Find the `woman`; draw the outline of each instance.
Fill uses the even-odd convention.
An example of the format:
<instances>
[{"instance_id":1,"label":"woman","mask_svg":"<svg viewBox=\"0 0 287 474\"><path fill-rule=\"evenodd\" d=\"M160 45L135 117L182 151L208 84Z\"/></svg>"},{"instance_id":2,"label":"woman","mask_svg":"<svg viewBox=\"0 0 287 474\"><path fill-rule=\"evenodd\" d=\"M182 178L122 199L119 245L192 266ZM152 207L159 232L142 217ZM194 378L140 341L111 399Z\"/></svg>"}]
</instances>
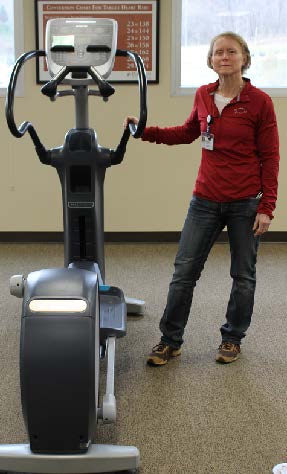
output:
<instances>
[{"instance_id":1,"label":"woman","mask_svg":"<svg viewBox=\"0 0 287 474\"><path fill-rule=\"evenodd\" d=\"M235 361L239 357L241 343L250 324L253 310L256 281L256 260L260 235L267 231L271 222L277 197L279 158L279 144L276 118L272 102L269 96L252 85L242 74L251 64L250 52L244 39L235 33L226 32L216 36L211 42L206 64L218 74L218 80L214 83L202 86L197 90L191 114L183 125L165 128L146 127L142 140L170 145L190 143L201 136L202 158L191 202L183 229L175 262L175 269L169 289L166 307L160 322L161 341L153 348L147 362L152 365L164 365L172 357L180 355L184 331L190 312L194 288L199 278L210 250L223 228L227 226L231 256L231 275L233 283L226 313L226 321L220 328L222 341L216 355L216 362L227 363ZM131 120L137 123L137 117L127 117L124 126Z\"/></svg>"}]
</instances>

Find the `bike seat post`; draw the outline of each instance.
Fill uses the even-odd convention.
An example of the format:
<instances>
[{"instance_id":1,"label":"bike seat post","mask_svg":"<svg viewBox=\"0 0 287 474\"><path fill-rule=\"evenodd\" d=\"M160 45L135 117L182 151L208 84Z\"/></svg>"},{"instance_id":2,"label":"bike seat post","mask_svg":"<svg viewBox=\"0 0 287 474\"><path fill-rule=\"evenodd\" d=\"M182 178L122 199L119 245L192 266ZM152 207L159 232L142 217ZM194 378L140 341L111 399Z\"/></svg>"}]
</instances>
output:
<instances>
[{"instance_id":1,"label":"bike seat post","mask_svg":"<svg viewBox=\"0 0 287 474\"><path fill-rule=\"evenodd\" d=\"M75 129L85 129L89 128L89 119L88 96L88 88L85 84L81 86L75 86L73 87L75 94L74 93L75 103Z\"/></svg>"}]
</instances>

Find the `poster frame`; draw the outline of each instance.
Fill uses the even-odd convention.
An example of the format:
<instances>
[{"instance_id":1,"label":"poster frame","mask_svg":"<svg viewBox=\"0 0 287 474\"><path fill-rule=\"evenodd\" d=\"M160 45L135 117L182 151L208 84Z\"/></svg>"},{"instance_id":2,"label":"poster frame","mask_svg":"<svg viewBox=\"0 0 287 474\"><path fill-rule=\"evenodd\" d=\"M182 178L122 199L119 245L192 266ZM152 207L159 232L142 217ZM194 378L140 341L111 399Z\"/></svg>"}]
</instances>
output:
<instances>
[{"instance_id":1,"label":"poster frame","mask_svg":"<svg viewBox=\"0 0 287 474\"><path fill-rule=\"evenodd\" d=\"M90 1L86 0L79 0L75 3L82 3L94 5L97 4L126 4L130 3L135 4L142 4L151 3L152 7L152 13L151 17L152 21L152 43L151 47L152 55L152 66L151 71L147 71L147 82L150 84L159 84L159 23L160 21L159 16L160 0L110 0L94 0ZM43 43L43 28L40 27L43 25L43 15L40 11L39 4L45 5L50 3L59 4L71 3L76 0L34 0L35 10L35 23L36 45L36 50L45 49L45 45ZM45 73L43 65L44 58L36 58L36 80L37 84L42 84L47 82L50 78L50 75L47 79L47 73ZM132 78L127 78L127 71L119 71L123 73L121 78L117 73L117 78L113 78L113 71L108 79L109 83L138 83L134 73ZM57 18L57 14L52 16ZM133 51L140 54L137 50ZM81 17L80 13L77 17Z\"/></svg>"}]
</instances>

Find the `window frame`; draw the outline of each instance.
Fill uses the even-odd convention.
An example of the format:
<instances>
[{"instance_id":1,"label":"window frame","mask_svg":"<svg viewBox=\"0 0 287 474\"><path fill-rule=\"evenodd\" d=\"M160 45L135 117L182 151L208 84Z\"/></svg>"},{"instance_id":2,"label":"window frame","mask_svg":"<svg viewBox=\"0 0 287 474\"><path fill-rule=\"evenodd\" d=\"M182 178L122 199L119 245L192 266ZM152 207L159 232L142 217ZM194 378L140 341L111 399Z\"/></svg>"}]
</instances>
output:
<instances>
[{"instance_id":1,"label":"window frame","mask_svg":"<svg viewBox=\"0 0 287 474\"><path fill-rule=\"evenodd\" d=\"M23 8L23 0L14 0L14 43L15 61L23 53L24 43L24 31ZM24 75L23 70L18 78L17 85L15 93L16 96L24 96ZM0 96L6 96L7 87L0 87Z\"/></svg>"},{"instance_id":2,"label":"window frame","mask_svg":"<svg viewBox=\"0 0 287 474\"><path fill-rule=\"evenodd\" d=\"M172 45L171 50L171 96L185 96L194 95L198 87L185 87L181 86L181 32L182 10L182 0L172 0L172 10L171 21L172 25L171 32L172 37L171 40ZM275 88L259 88L272 97L287 97L287 87L283 87L279 88L273 87ZM247 75L248 78L248 72Z\"/></svg>"}]
</instances>

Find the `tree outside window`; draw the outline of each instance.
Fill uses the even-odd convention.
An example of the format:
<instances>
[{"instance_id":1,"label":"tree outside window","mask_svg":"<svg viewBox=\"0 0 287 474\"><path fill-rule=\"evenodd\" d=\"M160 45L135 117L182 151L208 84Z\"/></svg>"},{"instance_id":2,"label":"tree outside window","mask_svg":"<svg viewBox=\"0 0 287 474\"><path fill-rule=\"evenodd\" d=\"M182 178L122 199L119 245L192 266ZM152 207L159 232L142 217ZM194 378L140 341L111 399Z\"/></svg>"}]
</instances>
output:
<instances>
[{"instance_id":1,"label":"tree outside window","mask_svg":"<svg viewBox=\"0 0 287 474\"><path fill-rule=\"evenodd\" d=\"M13 0L0 0L0 42L1 46L0 51L0 88L8 87L7 86L14 62L15 62L15 56L14 33L14 4Z\"/></svg>"},{"instance_id":2,"label":"tree outside window","mask_svg":"<svg viewBox=\"0 0 287 474\"><path fill-rule=\"evenodd\" d=\"M181 37L175 41L181 41L181 70L180 87L186 88L197 87L202 84L214 81L217 76L206 66L206 58L210 40L216 35L225 31L232 31L244 37L250 48L252 64L245 74L259 88L287 88L287 0L275 0L271 2L264 0L239 0L235 2L228 0L201 0L181 0Z\"/></svg>"}]
</instances>

